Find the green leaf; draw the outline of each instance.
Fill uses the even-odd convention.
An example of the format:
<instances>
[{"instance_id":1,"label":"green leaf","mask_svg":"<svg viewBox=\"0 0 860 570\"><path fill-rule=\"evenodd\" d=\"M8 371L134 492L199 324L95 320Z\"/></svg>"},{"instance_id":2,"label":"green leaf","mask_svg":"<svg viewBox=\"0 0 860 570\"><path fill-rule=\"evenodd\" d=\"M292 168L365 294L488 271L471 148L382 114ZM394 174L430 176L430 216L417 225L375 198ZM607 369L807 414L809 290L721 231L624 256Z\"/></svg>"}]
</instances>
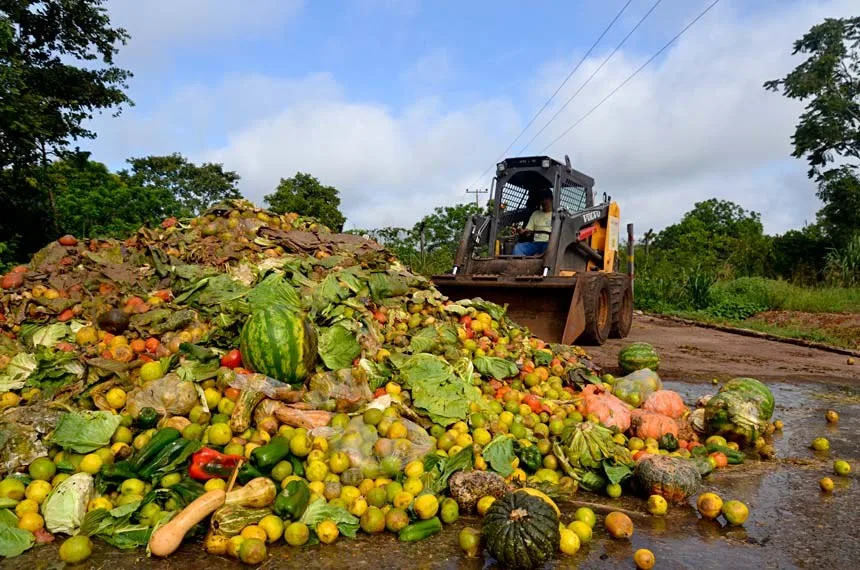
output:
<instances>
[{"instance_id":1,"label":"green leaf","mask_svg":"<svg viewBox=\"0 0 860 570\"><path fill-rule=\"evenodd\" d=\"M470 381L458 375L446 361L432 354L422 353L410 357L400 368L401 379L411 391L414 407L420 409L434 422L444 426L449 425L468 416L471 403L477 400L477 395Z\"/></svg>"},{"instance_id":2,"label":"green leaf","mask_svg":"<svg viewBox=\"0 0 860 570\"><path fill-rule=\"evenodd\" d=\"M379 272L375 272L370 275L368 283L372 297L375 301L379 302L388 297L392 297L404 295L408 292L409 288L406 278L399 275L394 275L387 273Z\"/></svg>"},{"instance_id":3,"label":"green leaf","mask_svg":"<svg viewBox=\"0 0 860 570\"><path fill-rule=\"evenodd\" d=\"M536 366L549 366L552 360L553 356L552 352L547 350L538 350L534 352L533 358Z\"/></svg>"},{"instance_id":4,"label":"green leaf","mask_svg":"<svg viewBox=\"0 0 860 570\"><path fill-rule=\"evenodd\" d=\"M475 368L484 376L491 376L498 380L503 380L515 376L519 373L519 369L516 364L503 358L482 356L478 356L473 359Z\"/></svg>"},{"instance_id":5,"label":"green leaf","mask_svg":"<svg viewBox=\"0 0 860 570\"><path fill-rule=\"evenodd\" d=\"M620 465L610 465L610 461L603 461L603 468L606 476L612 484L617 484L622 482L626 479L633 475L633 470L630 466L622 464Z\"/></svg>"},{"instance_id":6,"label":"green leaf","mask_svg":"<svg viewBox=\"0 0 860 570\"><path fill-rule=\"evenodd\" d=\"M35 346L53 347L60 341L66 338L70 335L70 328L66 325L62 323L55 323L47 326L41 327L34 332L30 338L30 342Z\"/></svg>"},{"instance_id":7,"label":"green leaf","mask_svg":"<svg viewBox=\"0 0 860 570\"><path fill-rule=\"evenodd\" d=\"M18 518L12 511L7 508L2 508L4 509L0 509L0 526L6 526L17 527L18 522Z\"/></svg>"},{"instance_id":8,"label":"green leaf","mask_svg":"<svg viewBox=\"0 0 860 570\"><path fill-rule=\"evenodd\" d=\"M35 537L31 532L17 528L4 525L0 527L0 556L8 558L17 556L30 549L35 542Z\"/></svg>"},{"instance_id":9,"label":"green leaf","mask_svg":"<svg viewBox=\"0 0 860 570\"><path fill-rule=\"evenodd\" d=\"M353 360L361 354L361 347L354 334L341 325L335 325L323 330L319 338L318 352L326 367L332 370L338 370L351 367Z\"/></svg>"},{"instance_id":10,"label":"green leaf","mask_svg":"<svg viewBox=\"0 0 860 570\"><path fill-rule=\"evenodd\" d=\"M285 307L293 311L297 311L301 310L301 300L295 288L287 281L282 273L272 273L267 276L248 293L247 298L252 310L263 307L274 306L280 306Z\"/></svg>"},{"instance_id":11,"label":"green leaf","mask_svg":"<svg viewBox=\"0 0 860 570\"><path fill-rule=\"evenodd\" d=\"M5 509L12 508L14 509L20 501L15 499L7 498L0 498L0 509Z\"/></svg>"},{"instance_id":12,"label":"green leaf","mask_svg":"<svg viewBox=\"0 0 860 570\"><path fill-rule=\"evenodd\" d=\"M409 349L413 354L428 352L438 343L438 334L436 328L433 326L429 326L422 329L413 335L410 342Z\"/></svg>"},{"instance_id":13,"label":"green leaf","mask_svg":"<svg viewBox=\"0 0 860 570\"><path fill-rule=\"evenodd\" d=\"M309 527L313 528L322 521L329 520L333 521L337 526L340 534L349 538L355 538L360 523L359 519L340 506L327 504L324 499L318 499L309 504L301 518L300 521Z\"/></svg>"},{"instance_id":14,"label":"green leaf","mask_svg":"<svg viewBox=\"0 0 860 570\"><path fill-rule=\"evenodd\" d=\"M4 392L23 388L27 380L38 367L38 363L35 355L21 352L15 355L9 362L0 376L0 391Z\"/></svg>"},{"instance_id":15,"label":"green leaf","mask_svg":"<svg viewBox=\"0 0 860 570\"><path fill-rule=\"evenodd\" d=\"M512 436L501 434L495 437L482 451L482 456L491 468L505 478L515 471L511 463L515 460L514 443Z\"/></svg>"},{"instance_id":16,"label":"green leaf","mask_svg":"<svg viewBox=\"0 0 860 570\"><path fill-rule=\"evenodd\" d=\"M51 443L78 453L89 453L101 447L108 445L113 434L121 421L121 415L103 411L94 412L88 411L66 413L61 416L56 428L50 439Z\"/></svg>"}]
</instances>

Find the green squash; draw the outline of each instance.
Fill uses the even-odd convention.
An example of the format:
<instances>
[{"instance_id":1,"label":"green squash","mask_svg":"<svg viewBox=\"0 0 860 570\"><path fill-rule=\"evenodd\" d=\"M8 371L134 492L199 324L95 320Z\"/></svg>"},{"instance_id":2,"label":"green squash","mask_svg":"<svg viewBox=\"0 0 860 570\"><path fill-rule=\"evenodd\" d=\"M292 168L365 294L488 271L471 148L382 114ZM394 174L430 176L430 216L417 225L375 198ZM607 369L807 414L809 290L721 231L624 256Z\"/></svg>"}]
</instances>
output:
<instances>
[{"instance_id":1,"label":"green squash","mask_svg":"<svg viewBox=\"0 0 860 570\"><path fill-rule=\"evenodd\" d=\"M774 409L774 400L772 392L760 381L750 378L735 378L724 384L716 395L709 400L705 407L705 419L708 433L721 436L745 446L751 445L758 437L764 434Z\"/></svg>"},{"instance_id":2,"label":"green squash","mask_svg":"<svg viewBox=\"0 0 860 570\"><path fill-rule=\"evenodd\" d=\"M560 544L559 518L552 506L540 498L526 493L512 492L495 501L488 510L482 522L482 535L489 553L505 568L526 570L539 567L554 556Z\"/></svg>"},{"instance_id":3,"label":"green squash","mask_svg":"<svg viewBox=\"0 0 860 570\"><path fill-rule=\"evenodd\" d=\"M636 342L627 346L620 351L618 358L618 363L624 374L628 374L635 371L648 368L653 371L657 371L659 366L659 357L656 350L652 345L642 342Z\"/></svg>"},{"instance_id":4,"label":"green squash","mask_svg":"<svg viewBox=\"0 0 860 570\"><path fill-rule=\"evenodd\" d=\"M682 503L689 497L698 492L701 486L701 476L699 467L692 461L684 458L662 455L651 455L639 460L633 473L645 496L656 495L661 495L668 501L676 503Z\"/></svg>"},{"instance_id":5,"label":"green squash","mask_svg":"<svg viewBox=\"0 0 860 570\"><path fill-rule=\"evenodd\" d=\"M270 306L254 311L244 324L240 337L240 349L244 363L254 371L293 385L300 385L313 369L317 356L317 334L312 324L301 314L279 306Z\"/></svg>"}]
</instances>

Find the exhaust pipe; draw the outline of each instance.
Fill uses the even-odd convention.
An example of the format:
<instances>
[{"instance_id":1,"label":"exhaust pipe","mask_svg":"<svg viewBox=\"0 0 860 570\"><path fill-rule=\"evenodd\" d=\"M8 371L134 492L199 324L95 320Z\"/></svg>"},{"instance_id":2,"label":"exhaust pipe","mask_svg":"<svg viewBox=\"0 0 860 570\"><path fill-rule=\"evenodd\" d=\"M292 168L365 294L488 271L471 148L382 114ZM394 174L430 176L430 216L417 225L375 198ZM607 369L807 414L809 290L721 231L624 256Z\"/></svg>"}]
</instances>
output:
<instances>
[{"instance_id":1,"label":"exhaust pipe","mask_svg":"<svg viewBox=\"0 0 860 570\"><path fill-rule=\"evenodd\" d=\"M627 225L628 242L627 245L627 268L628 274L631 284L631 292L635 292L634 285L634 226L632 222Z\"/></svg>"}]
</instances>

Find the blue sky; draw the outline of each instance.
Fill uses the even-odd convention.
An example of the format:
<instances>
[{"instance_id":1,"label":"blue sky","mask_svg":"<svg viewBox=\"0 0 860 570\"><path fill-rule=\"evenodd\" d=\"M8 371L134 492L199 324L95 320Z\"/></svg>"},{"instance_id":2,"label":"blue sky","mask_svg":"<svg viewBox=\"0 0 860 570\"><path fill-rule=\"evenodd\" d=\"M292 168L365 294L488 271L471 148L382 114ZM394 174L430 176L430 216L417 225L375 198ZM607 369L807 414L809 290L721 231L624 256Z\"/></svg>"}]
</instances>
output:
<instances>
[{"instance_id":1,"label":"blue sky","mask_svg":"<svg viewBox=\"0 0 860 570\"><path fill-rule=\"evenodd\" d=\"M284 178L303 170L340 189L348 227L408 226L436 206L464 201L469 184L488 185L488 178L479 178L561 82L627 0L457 2L410 0L251 0L107 0L112 20L133 35L117 62L135 73L129 92L137 105L116 118L101 116L93 121L100 138L82 145L94 152L94 158L120 169L128 156L181 152L196 161L215 160L240 173L243 193L257 203ZM799 61L790 57L792 41L824 17L851 15L848 0L722 1L671 48L548 152L559 158L570 153L577 168L596 177L599 189L619 199L625 221L634 221L641 232L674 222L697 201L716 195L760 212L768 232L780 232L812 220L819 206L802 162L789 158L789 137L802 107L760 88L763 81L783 75ZM704 8L711 0L663 0L588 86L524 152L536 153L601 99ZM620 19L511 152L516 153L582 83L655 1L633 0Z\"/></svg>"}]
</instances>

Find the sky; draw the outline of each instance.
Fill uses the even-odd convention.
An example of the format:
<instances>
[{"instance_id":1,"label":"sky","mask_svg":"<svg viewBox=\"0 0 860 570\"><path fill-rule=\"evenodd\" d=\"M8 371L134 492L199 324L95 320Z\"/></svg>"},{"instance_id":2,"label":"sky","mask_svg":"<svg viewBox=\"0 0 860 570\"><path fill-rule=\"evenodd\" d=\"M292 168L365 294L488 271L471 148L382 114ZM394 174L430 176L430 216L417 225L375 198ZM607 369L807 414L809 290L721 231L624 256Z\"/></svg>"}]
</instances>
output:
<instances>
[{"instance_id":1,"label":"sky","mask_svg":"<svg viewBox=\"0 0 860 570\"><path fill-rule=\"evenodd\" d=\"M854 16L853 0L722 0L658 57L585 118L581 119L713 1L662 0L616 51L616 47L654 5L655 0L633 0L586 59L582 58L628 0L493 1L407 0L107 0L112 22L132 35L117 57L117 64L133 72L128 91L135 104L116 117L106 112L91 121L98 138L81 144L98 160L118 170L128 158L179 152L196 162L215 161L240 174L240 191L259 205L282 179L304 171L339 189L347 228L409 227L434 208L475 199L465 191L490 187L494 164L582 59L582 64L505 156L548 154L561 161L567 153L575 168L595 177L597 193L607 192L621 207L622 223L634 222L637 235L674 223L697 202L716 196L760 213L766 232L775 234L813 222L820 206L804 160L792 159L790 138L804 105L762 88L763 82L783 76L803 59L791 55L793 42L823 18ZM569 133L547 146L577 122Z\"/></svg>"}]
</instances>

